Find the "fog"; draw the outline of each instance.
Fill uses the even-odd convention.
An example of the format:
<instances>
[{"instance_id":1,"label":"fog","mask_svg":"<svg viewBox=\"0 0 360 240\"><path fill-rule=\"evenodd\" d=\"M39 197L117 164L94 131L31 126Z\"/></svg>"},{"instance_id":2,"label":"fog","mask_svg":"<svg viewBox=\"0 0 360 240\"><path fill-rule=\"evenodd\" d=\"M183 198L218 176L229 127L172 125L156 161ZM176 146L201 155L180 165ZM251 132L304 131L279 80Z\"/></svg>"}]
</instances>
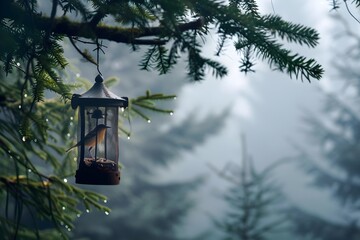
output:
<instances>
[{"instance_id":1,"label":"fog","mask_svg":"<svg viewBox=\"0 0 360 240\"><path fill-rule=\"evenodd\" d=\"M229 183L220 178L208 165L212 165L221 169L230 161L241 163L241 157L242 153L240 135L245 133L247 142L247 151L252 157L257 168L262 169L283 158L297 155L292 143L302 143L307 141L303 130L305 109L315 114L320 110L322 102L322 92L318 89L327 88L331 83L331 72L330 61L333 56L330 52L332 35L334 28L329 5L326 1L273 1L273 8L270 1L260 1L261 9L268 13L272 13L274 6L275 12L287 20L313 27L320 32L321 38L319 46L315 49L297 48L299 52L315 58L324 66L326 73L320 82L316 81L308 82L289 78L286 74L271 71L266 64L259 61L255 67L257 72L246 75L239 72L235 53L227 52L223 58L230 68L230 74L222 80L210 78L199 84L190 84L185 87L178 98L179 102L175 117L182 118L193 111L201 112L200 117L206 118L207 114L218 112L229 106L232 111L223 130L191 153L184 154L178 164L173 165L161 175L162 181L167 181L173 179L181 179L198 175L204 175L207 179L206 183L197 194L198 207L190 216L184 231L194 234L207 229L212 224L209 215L218 218L223 212L225 206L221 196L227 188ZM329 197L327 192L309 187L309 178L294 164L289 163L278 168L275 174L289 201L308 210L330 218L336 218L337 211L336 206Z\"/></svg>"}]
</instances>

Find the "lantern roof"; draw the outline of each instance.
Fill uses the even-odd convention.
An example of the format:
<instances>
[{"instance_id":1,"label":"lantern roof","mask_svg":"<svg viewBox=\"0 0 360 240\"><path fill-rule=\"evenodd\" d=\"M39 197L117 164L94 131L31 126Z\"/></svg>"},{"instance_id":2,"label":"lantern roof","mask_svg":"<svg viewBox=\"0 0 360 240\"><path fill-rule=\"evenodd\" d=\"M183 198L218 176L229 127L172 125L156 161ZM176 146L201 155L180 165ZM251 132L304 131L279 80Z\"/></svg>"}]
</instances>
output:
<instances>
[{"instance_id":1,"label":"lantern roof","mask_svg":"<svg viewBox=\"0 0 360 240\"><path fill-rule=\"evenodd\" d=\"M113 107L124 107L124 108L128 106L128 97L120 97L113 93L107 88L103 82L103 77L99 74L95 79L95 84L86 92L82 94L73 94L72 98L71 103L73 110L79 106L87 106L108 107L106 106Z\"/></svg>"}]
</instances>

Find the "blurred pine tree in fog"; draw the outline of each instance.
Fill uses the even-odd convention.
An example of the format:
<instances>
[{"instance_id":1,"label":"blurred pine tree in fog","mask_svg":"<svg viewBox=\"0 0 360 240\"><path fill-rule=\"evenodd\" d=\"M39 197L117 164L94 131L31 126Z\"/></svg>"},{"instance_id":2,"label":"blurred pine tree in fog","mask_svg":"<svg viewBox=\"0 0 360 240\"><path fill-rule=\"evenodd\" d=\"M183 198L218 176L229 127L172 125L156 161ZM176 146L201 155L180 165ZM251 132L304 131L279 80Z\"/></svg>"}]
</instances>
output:
<instances>
[{"instance_id":1,"label":"blurred pine tree in fog","mask_svg":"<svg viewBox=\"0 0 360 240\"><path fill-rule=\"evenodd\" d=\"M309 143L300 149L301 154L299 158L303 168L312 179L315 187L331 192L333 198L343 210L338 218L338 221L323 218L313 213L307 212L299 208L294 208L290 215L294 222L294 231L301 237L306 236L310 239L325 240L360 240L360 109L359 105L360 99L360 36L355 30L344 24L346 30L342 30L339 38L335 39L339 43L345 43L346 49L337 49L337 56L333 63L334 67L337 72L336 81L332 81L336 90L329 93L324 93L324 104L323 113L316 115L307 114L306 123L308 128Z\"/></svg>"},{"instance_id":2,"label":"blurred pine tree in fog","mask_svg":"<svg viewBox=\"0 0 360 240\"><path fill-rule=\"evenodd\" d=\"M225 240L258 240L273 239L274 234L278 233L285 225L285 216L282 210L283 197L279 189L272 176L272 170L281 162L276 162L272 165L259 172L253 167L253 161L246 151L245 137L241 138L243 143L242 152L241 165L234 163L229 163L220 171L215 169L219 176L223 178L231 184L231 186L225 195L224 199L228 204L229 208L224 219L215 223L225 235Z\"/></svg>"}]
</instances>

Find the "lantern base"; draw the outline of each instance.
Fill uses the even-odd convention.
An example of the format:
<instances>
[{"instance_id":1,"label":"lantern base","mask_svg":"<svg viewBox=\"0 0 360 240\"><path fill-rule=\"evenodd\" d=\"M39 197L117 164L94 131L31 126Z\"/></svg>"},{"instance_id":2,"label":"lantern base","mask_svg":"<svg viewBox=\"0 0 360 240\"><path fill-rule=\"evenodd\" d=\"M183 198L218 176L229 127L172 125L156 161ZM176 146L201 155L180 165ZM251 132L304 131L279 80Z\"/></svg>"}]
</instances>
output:
<instances>
[{"instance_id":1,"label":"lantern base","mask_svg":"<svg viewBox=\"0 0 360 240\"><path fill-rule=\"evenodd\" d=\"M79 169L76 172L76 183L81 184L104 185L115 185L119 184L120 180L120 173L116 165L113 161L101 158L96 160L92 158L84 158L84 165L80 165Z\"/></svg>"}]
</instances>

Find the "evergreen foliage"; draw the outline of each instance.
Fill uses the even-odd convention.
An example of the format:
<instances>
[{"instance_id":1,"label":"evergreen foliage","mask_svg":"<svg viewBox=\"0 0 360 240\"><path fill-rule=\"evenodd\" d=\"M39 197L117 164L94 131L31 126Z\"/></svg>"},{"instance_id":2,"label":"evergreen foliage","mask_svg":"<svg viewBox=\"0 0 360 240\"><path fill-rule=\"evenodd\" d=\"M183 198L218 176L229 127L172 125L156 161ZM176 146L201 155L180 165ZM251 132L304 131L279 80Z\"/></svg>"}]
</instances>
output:
<instances>
[{"instance_id":1,"label":"evergreen foliage","mask_svg":"<svg viewBox=\"0 0 360 240\"><path fill-rule=\"evenodd\" d=\"M187 56L187 68L189 77L196 81L204 79L207 70L211 70L216 77L224 77L228 70L214 58L208 58L202 54L202 42L211 31L215 31L219 37L218 56L222 53L225 42L234 41L236 50L240 55L240 70L246 72L253 71L254 57L267 61L272 68L309 81L313 78L320 79L323 72L321 66L312 59L305 58L285 48L281 41L292 42L312 48L317 44L319 37L316 31L310 28L284 21L279 16L261 15L255 1L229 1L229 3L209 0L189 1L128 1L100 0L54 0L50 2L33 0L5 0L0 2L0 59L1 65L0 78L0 118L1 124L0 141L1 171L0 194L4 213L1 217L1 234L7 238L39 238L45 234L49 234L48 230L40 229L36 220L45 222L55 229L52 233L60 238L68 237L64 230L70 231L73 227L72 222L80 212L95 208L108 212L109 208L99 203L106 198L99 194L78 188L66 182L66 177L73 174L75 162L69 155L64 155L64 145L70 145L74 117L68 102L71 93L78 85L67 83L65 70L67 61L63 53L63 45L66 37L81 56L98 67L99 62L92 57L88 50L79 48L79 43L96 47L99 52L105 47L98 41L102 39L131 45L134 51L144 44L148 49L138 65L145 70L155 70L160 74L168 73L175 66L182 55ZM147 93L142 97L131 99L130 115L138 115L148 121L150 119L142 109L168 113L172 112L153 105L153 101L174 97ZM25 212L33 217L34 226L24 225L22 219Z\"/></svg>"},{"instance_id":2,"label":"evergreen foliage","mask_svg":"<svg viewBox=\"0 0 360 240\"><path fill-rule=\"evenodd\" d=\"M318 43L319 36L314 29L285 21L280 16L270 15L262 15L259 11L256 1L231 1L227 3L209 0L190 1L150 1L142 2L134 1L118 2L109 0L97 1L80 1L54 0L50 16L43 15L37 5L37 1L12 1L8 0L1 3L2 35L6 36L2 48L1 59L5 64L7 73L13 68L12 59L42 59L39 63L39 68L44 68L45 54L50 63L63 67L65 63L61 56L61 48L58 44L64 36L71 38L73 42L79 38L104 39L129 44L135 49L140 45L150 45L139 65L145 70L154 69L161 74L167 73L177 62L182 53L187 55L188 73L193 80L203 80L206 68L212 70L216 76L221 77L227 73L226 67L217 61L202 55L201 46L201 40L212 31L216 31L219 38L218 56L222 51L226 41L235 41L234 46L241 56L240 65L241 71L248 72L253 70L254 57L267 61L272 68L309 80L313 78L320 79L323 71L320 65L316 63L314 59L308 59L285 48L280 40L313 47ZM115 22L111 25L102 24L103 19L111 19ZM72 20L71 14L76 14L81 21ZM38 44L38 49L34 48L34 44ZM51 77L57 77L52 72ZM61 13L56 13L59 8ZM38 56L43 52L43 57ZM83 56L89 55L84 52Z\"/></svg>"},{"instance_id":3,"label":"evergreen foliage","mask_svg":"<svg viewBox=\"0 0 360 240\"><path fill-rule=\"evenodd\" d=\"M2 96L0 118L1 123L0 142L0 153L2 157L0 172L1 203L2 207L1 222L1 235L7 238L39 238L43 233L37 226L38 222L47 221L51 222L51 227L57 230L53 234L59 239L66 236L65 230L70 231L73 227L73 219L82 212L80 205L87 209L95 207L103 211L110 211L106 206L100 205L99 201L107 198L102 195L83 190L67 183L67 177L73 174L75 161L68 155L64 155L64 146L60 142L69 143L69 134L71 126L73 113L68 105L55 97L37 102L37 97L31 96L30 89L24 86L22 75L18 77L9 74L5 79L3 75L0 85L0 95ZM22 218L27 213L32 217L33 226L24 226ZM46 82L44 88L36 86L35 94L44 91L40 96L45 94ZM30 81L37 81L34 76ZM65 120L63 116L69 116ZM60 86L65 86L61 82ZM46 77L43 81L47 81Z\"/></svg>"}]
</instances>

